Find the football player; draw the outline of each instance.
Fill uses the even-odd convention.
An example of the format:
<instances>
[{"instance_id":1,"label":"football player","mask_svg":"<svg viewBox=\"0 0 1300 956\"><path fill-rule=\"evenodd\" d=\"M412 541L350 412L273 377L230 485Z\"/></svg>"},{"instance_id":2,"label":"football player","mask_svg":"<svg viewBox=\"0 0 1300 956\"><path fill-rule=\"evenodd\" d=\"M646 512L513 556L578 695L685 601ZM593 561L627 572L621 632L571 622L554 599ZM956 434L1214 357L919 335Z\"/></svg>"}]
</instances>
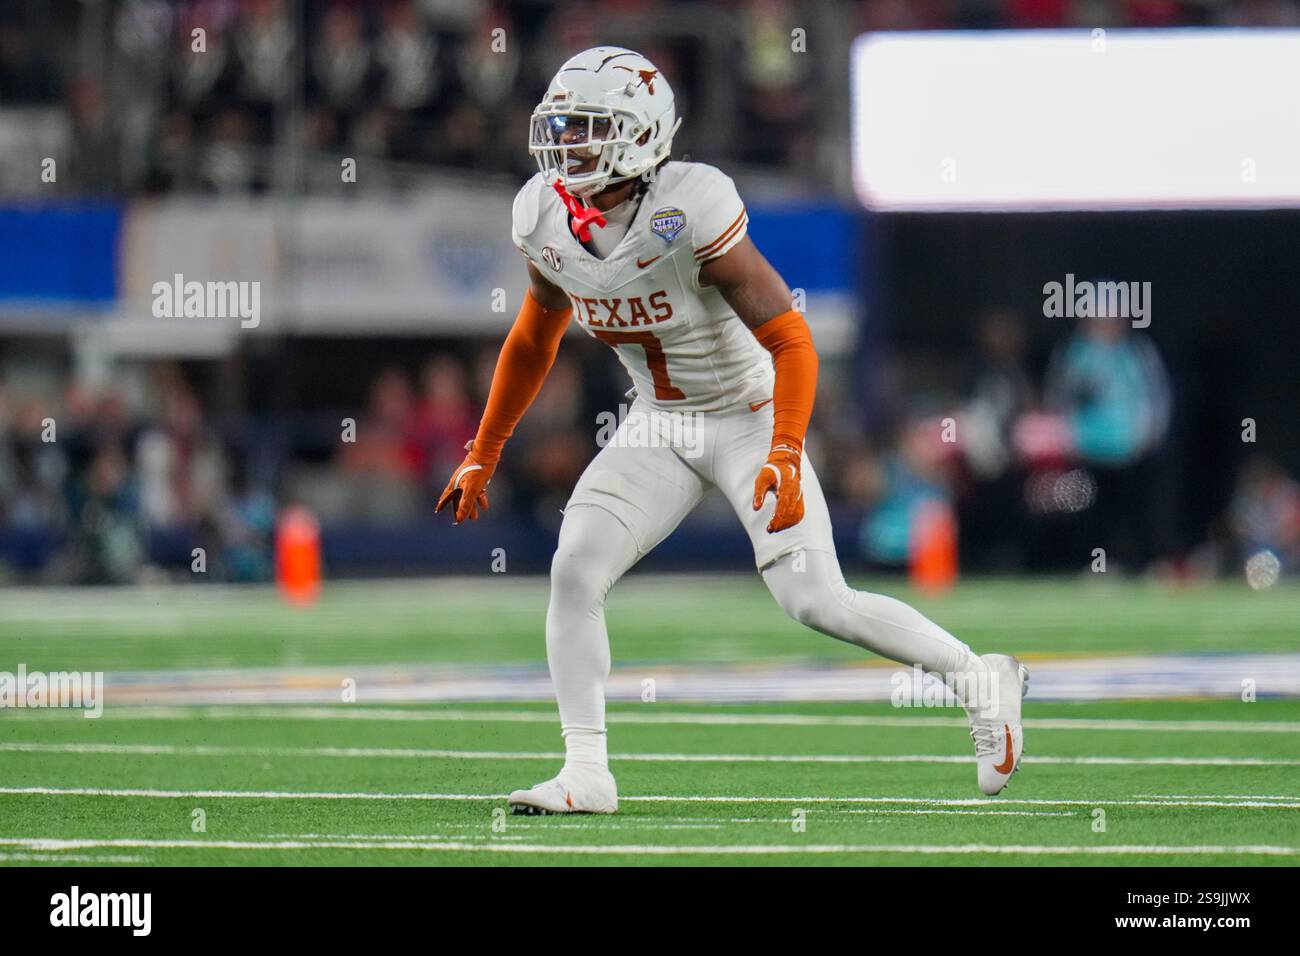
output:
<instances>
[{"instance_id":1,"label":"football player","mask_svg":"<svg viewBox=\"0 0 1300 956\"><path fill-rule=\"evenodd\" d=\"M603 609L608 592L622 575L677 527L713 485L725 494L752 541L757 569L781 609L807 627L941 677L959 694L970 718L981 791L994 795L1006 785L1022 754L1021 700L1028 674L1016 658L979 654L909 606L894 599L848 587L838 564L826 502L803 445L816 389L818 360L805 318L793 308L790 289L747 236L747 213L731 179L713 166L669 160L677 118L670 83L648 59L625 48L597 47L574 56L559 69L531 118L530 149L541 169L519 192L513 204L513 239L527 260L530 289L502 348L479 430L436 506L452 508L457 523L476 518L505 444L542 385L570 320L613 349L632 377L636 397L627 419L689 414L696 433L688 444L618 434L590 462L567 503L552 564L545 644L566 746L566 761L556 778L510 795L509 804L518 813L608 813L617 810L617 788L607 762L604 688L611 664Z\"/></svg>"}]
</instances>

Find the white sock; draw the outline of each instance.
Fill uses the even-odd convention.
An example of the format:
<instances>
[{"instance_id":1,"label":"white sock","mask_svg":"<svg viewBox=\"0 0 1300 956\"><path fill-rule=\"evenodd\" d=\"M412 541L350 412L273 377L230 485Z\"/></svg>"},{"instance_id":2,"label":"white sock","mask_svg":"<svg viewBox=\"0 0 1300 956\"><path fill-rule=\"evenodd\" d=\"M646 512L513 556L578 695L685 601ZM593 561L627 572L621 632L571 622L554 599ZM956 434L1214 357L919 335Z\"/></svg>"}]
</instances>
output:
<instances>
[{"instance_id":1,"label":"white sock","mask_svg":"<svg viewBox=\"0 0 1300 956\"><path fill-rule=\"evenodd\" d=\"M604 768L608 767L607 736L606 731L568 729L563 732L566 751L566 766L573 764L593 764Z\"/></svg>"}]
</instances>

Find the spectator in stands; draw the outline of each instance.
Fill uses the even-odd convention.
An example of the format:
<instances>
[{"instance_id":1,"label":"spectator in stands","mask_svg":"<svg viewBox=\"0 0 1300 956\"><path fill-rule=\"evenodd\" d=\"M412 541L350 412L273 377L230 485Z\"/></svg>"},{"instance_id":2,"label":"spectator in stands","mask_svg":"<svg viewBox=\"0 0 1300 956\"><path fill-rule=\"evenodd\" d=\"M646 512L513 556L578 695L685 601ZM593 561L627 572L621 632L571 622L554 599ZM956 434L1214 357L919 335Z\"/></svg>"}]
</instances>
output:
<instances>
[{"instance_id":1,"label":"spectator in stands","mask_svg":"<svg viewBox=\"0 0 1300 956\"><path fill-rule=\"evenodd\" d=\"M966 374L965 399L955 418L958 425L956 437L966 468L966 479L961 485L959 511L963 560L1008 571L1018 570L1023 561L1024 473L1012 449L1013 428L1022 415L1035 405L1035 393L1026 369L1024 325L1019 315L1007 308L994 308L982 315L977 324L974 359Z\"/></svg>"},{"instance_id":2,"label":"spectator in stands","mask_svg":"<svg viewBox=\"0 0 1300 956\"><path fill-rule=\"evenodd\" d=\"M90 584L132 583L137 581L147 561L145 529L141 521L137 488L129 459L120 444L108 443L97 449L85 471L75 476L69 495L73 521L68 550L63 559L65 566L59 570L62 575L77 583Z\"/></svg>"},{"instance_id":3,"label":"spectator in stands","mask_svg":"<svg viewBox=\"0 0 1300 956\"><path fill-rule=\"evenodd\" d=\"M1011 436L1014 422L1035 403L1034 390L1026 369L1024 326L1020 316L1007 308L995 308L985 313L978 321L974 361L966 374L965 401L961 417L963 447L972 470L982 479L991 480L1001 475L1012 461Z\"/></svg>"},{"instance_id":4,"label":"spectator in stands","mask_svg":"<svg viewBox=\"0 0 1300 956\"><path fill-rule=\"evenodd\" d=\"M230 88L235 67L226 21L212 4L193 4L184 8L178 17L171 58L172 80L171 94L175 107L190 116L207 117L219 99L232 97L233 92ZM201 47L202 53L196 52L196 45Z\"/></svg>"},{"instance_id":5,"label":"spectator in stands","mask_svg":"<svg viewBox=\"0 0 1300 956\"><path fill-rule=\"evenodd\" d=\"M246 466L234 470L231 495L227 507L220 517L218 529L222 547L219 566L213 569L213 576L227 581L254 582L270 580L273 572L272 552L277 505L269 489L252 480L250 469Z\"/></svg>"},{"instance_id":6,"label":"spectator in stands","mask_svg":"<svg viewBox=\"0 0 1300 956\"><path fill-rule=\"evenodd\" d=\"M93 192L107 192L114 188L117 166L115 162L118 132L109 109L107 93L102 78L89 72L73 78L68 93L68 108L73 127L73 154L70 165L79 171L78 180L83 188Z\"/></svg>"},{"instance_id":7,"label":"spectator in stands","mask_svg":"<svg viewBox=\"0 0 1300 956\"><path fill-rule=\"evenodd\" d=\"M1077 457L1087 463L1106 468L1122 468L1143 458L1162 444L1168 428L1171 406L1170 384L1165 367L1149 338L1131 333L1129 319L1110 315L1081 319L1076 332L1056 349L1048 369L1045 388L1047 407L1067 417Z\"/></svg>"},{"instance_id":8,"label":"spectator in stands","mask_svg":"<svg viewBox=\"0 0 1300 956\"><path fill-rule=\"evenodd\" d=\"M67 520L64 486L70 470L65 445L47 438L57 438L57 413L35 398L17 399L11 420L6 420L3 397L0 393L0 519L7 533L6 549L10 561L19 572L28 573L38 572L48 556L50 538L65 531Z\"/></svg>"},{"instance_id":9,"label":"spectator in stands","mask_svg":"<svg viewBox=\"0 0 1300 956\"><path fill-rule=\"evenodd\" d=\"M356 420L354 433L350 438L345 432L340 448L340 460L344 468L347 499L343 509L349 516L364 523L389 524L407 520L417 513L428 494L421 481L420 465L423 455L416 432L414 398L408 376L401 368L391 367L381 372L372 385L367 413Z\"/></svg>"},{"instance_id":10,"label":"spectator in stands","mask_svg":"<svg viewBox=\"0 0 1300 956\"><path fill-rule=\"evenodd\" d=\"M413 480L418 476L421 457L414 440L414 401L408 376L401 368L391 367L381 372L371 387L369 407L366 415L357 421L354 440L343 439L343 462L347 468L357 473L406 481Z\"/></svg>"},{"instance_id":11,"label":"spectator in stands","mask_svg":"<svg viewBox=\"0 0 1300 956\"><path fill-rule=\"evenodd\" d=\"M1105 315L1081 319L1075 333L1054 351L1044 385L1047 408L1063 419L1073 458L1091 472L1096 482L1096 506L1080 512L1082 517L1075 525L1081 562L1098 546L1106 549L1110 568L1144 568L1156 555L1156 531L1151 521L1161 489L1155 480L1157 455L1168 433L1172 405L1168 372L1148 336L1132 332L1127 317Z\"/></svg>"},{"instance_id":12,"label":"spectator in stands","mask_svg":"<svg viewBox=\"0 0 1300 956\"><path fill-rule=\"evenodd\" d=\"M1243 561L1267 551L1276 558L1283 572L1291 574L1300 573L1300 484L1273 460L1261 456L1250 459L1242 469L1229 509L1229 524L1237 547L1239 560Z\"/></svg>"},{"instance_id":13,"label":"spectator in stands","mask_svg":"<svg viewBox=\"0 0 1300 956\"><path fill-rule=\"evenodd\" d=\"M520 44L508 42L515 33L515 27L507 9L499 4L486 5L472 30L460 43L456 64L460 83L470 99L485 110L498 111L515 93L515 84L520 71L521 57Z\"/></svg>"},{"instance_id":14,"label":"spectator in stands","mask_svg":"<svg viewBox=\"0 0 1300 956\"><path fill-rule=\"evenodd\" d=\"M449 354L438 354L426 364L421 377L421 401L415 413L414 429L418 459L418 470L421 478L431 490L436 491L448 467L454 469L464 457L464 446L475 434L479 416L471 397L466 373L460 362Z\"/></svg>"},{"instance_id":15,"label":"spectator in stands","mask_svg":"<svg viewBox=\"0 0 1300 956\"><path fill-rule=\"evenodd\" d=\"M146 428L137 443L136 464L139 473L142 516L151 530L162 531L196 530L202 525L216 521L226 504L228 474L226 454L216 435L206 426L197 396L189 385L176 378L164 385L161 421Z\"/></svg>"},{"instance_id":16,"label":"spectator in stands","mask_svg":"<svg viewBox=\"0 0 1300 956\"><path fill-rule=\"evenodd\" d=\"M267 120L271 106L288 98L294 89L294 78L298 73L294 60L298 34L285 0L245 0L233 36L233 45L239 71L239 94L246 103L257 107L260 113L259 120Z\"/></svg>"},{"instance_id":17,"label":"spectator in stands","mask_svg":"<svg viewBox=\"0 0 1300 956\"><path fill-rule=\"evenodd\" d=\"M265 184L259 173L256 151L253 142L253 126L248 116L239 109L230 108L223 111L214 122L209 140L203 150L199 164L199 178L209 188L218 193L245 193Z\"/></svg>"},{"instance_id":18,"label":"spectator in stands","mask_svg":"<svg viewBox=\"0 0 1300 956\"><path fill-rule=\"evenodd\" d=\"M383 104L397 110L416 110L431 104L438 90L443 70L437 41L410 0L395 0L382 7L382 27L377 41L375 57L383 72L380 96Z\"/></svg>"},{"instance_id":19,"label":"spectator in stands","mask_svg":"<svg viewBox=\"0 0 1300 956\"><path fill-rule=\"evenodd\" d=\"M808 121L813 100L808 81L814 60L794 48L792 33L802 20L797 8L777 0L749 0L742 9L743 65L747 86L744 105L747 122L743 126L748 136L747 148L751 154L771 162L786 162L792 157L816 157L815 125Z\"/></svg>"},{"instance_id":20,"label":"spectator in stands","mask_svg":"<svg viewBox=\"0 0 1300 956\"><path fill-rule=\"evenodd\" d=\"M941 427L935 416L918 414L911 417L901 426L897 446L885 454L870 481L874 506L859 530L860 553L873 565L901 568L907 564L916 523L928 506L937 505L947 507L952 501L949 453L941 441Z\"/></svg>"},{"instance_id":21,"label":"spectator in stands","mask_svg":"<svg viewBox=\"0 0 1300 956\"><path fill-rule=\"evenodd\" d=\"M323 106L349 116L362 105L367 94L367 84L372 64L371 49L365 38L361 12L356 6L334 3L327 11L320 29L311 46L310 61L311 89L318 94Z\"/></svg>"}]
</instances>

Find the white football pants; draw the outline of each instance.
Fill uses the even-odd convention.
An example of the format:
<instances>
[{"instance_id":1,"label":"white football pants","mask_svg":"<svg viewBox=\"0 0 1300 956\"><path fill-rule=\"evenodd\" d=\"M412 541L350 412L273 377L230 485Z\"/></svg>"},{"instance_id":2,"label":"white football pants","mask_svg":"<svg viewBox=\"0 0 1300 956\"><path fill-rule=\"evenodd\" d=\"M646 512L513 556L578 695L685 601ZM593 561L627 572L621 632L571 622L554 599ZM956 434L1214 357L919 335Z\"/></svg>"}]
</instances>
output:
<instances>
[{"instance_id":1,"label":"white football pants","mask_svg":"<svg viewBox=\"0 0 1300 956\"><path fill-rule=\"evenodd\" d=\"M765 531L775 505L771 496L759 512L752 509L753 483L767 456L772 428L771 404L752 411L746 404L720 412L657 414L638 401L613 437L582 474L566 509L551 569L551 591L546 626L548 663L558 702L569 762L606 763L604 690L610 669L610 652L604 617L605 598L615 582L679 524L713 484L723 491L750 536L763 580L784 612L812 629L907 665L918 665L929 673L949 674L980 666L971 649L911 607L895 599L850 588L845 582L835 553L828 510L815 473L805 454L801 470L806 513L799 525L774 535Z\"/></svg>"}]
</instances>

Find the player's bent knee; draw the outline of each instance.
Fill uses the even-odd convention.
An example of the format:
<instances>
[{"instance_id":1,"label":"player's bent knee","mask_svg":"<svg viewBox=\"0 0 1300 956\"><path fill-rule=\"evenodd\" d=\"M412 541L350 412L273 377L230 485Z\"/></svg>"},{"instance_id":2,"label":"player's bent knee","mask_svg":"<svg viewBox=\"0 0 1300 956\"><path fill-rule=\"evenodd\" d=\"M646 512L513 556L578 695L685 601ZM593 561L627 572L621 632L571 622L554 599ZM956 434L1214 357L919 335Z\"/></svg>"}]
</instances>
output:
<instances>
[{"instance_id":1,"label":"player's bent knee","mask_svg":"<svg viewBox=\"0 0 1300 956\"><path fill-rule=\"evenodd\" d=\"M599 506L571 503L566 510L550 572L552 608L588 611L601 607L611 586L636 560L638 553L634 538L617 516Z\"/></svg>"},{"instance_id":2,"label":"player's bent knee","mask_svg":"<svg viewBox=\"0 0 1300 956\"><path fill-rule=\"evenodd\" d=\"M824 589L811 584L810 586L784 589L775 595L779 604L788 616L799 624L818 630L826 630L828 605L831 597Z\"/></svg>"},{"instance_id":3,"label":"player's bent knee","mask_svg":"<svg viewBox=\"0 0 1300 956\"><path fill-rule=\"evenodd\" d=\"M551 601L585 608L593 608L602 605L609 588L607 570L599 566L599 562L571 551L557 550L552 559L550 575L551 587Z\"/></svg>"}]
</instances>

